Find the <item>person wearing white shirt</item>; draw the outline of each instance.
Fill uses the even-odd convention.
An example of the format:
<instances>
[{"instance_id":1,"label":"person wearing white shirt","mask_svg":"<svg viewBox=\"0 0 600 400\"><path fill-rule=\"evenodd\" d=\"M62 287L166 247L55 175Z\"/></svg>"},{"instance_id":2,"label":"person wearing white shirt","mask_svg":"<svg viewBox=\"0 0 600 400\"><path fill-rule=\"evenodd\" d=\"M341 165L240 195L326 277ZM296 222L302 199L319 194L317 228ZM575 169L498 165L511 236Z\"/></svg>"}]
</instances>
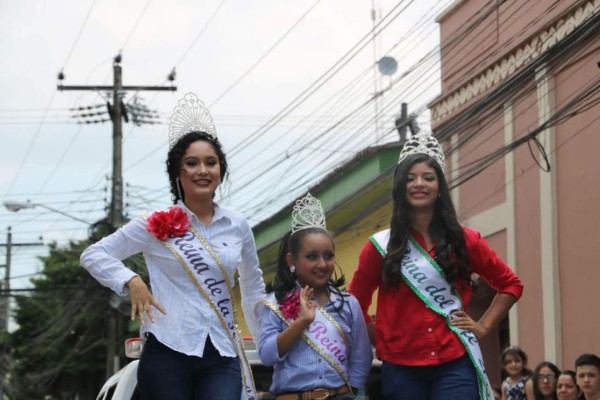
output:
<instances>
[{"instance_id":1,"label":"person wearing white shirt","mask_svg":"<svg viewBox=\"0 0 600 400\"><path fill-rule=\"evenodd\" d=\"M251 310L264 295L264 284L251 229L242 214L221 208L214 200L215 192L227 173L227 162L210 116L202 103L191 93L178 103L170 128L170 147L167 160L167 169L174 206L168 210L156 212L145 218L136 218L115 232L87 248L81 255L81 264L100 283L122 296L130 294L132 320L139 316L141 323L141 334L145 342L138 369L138 385L142 399L177 399L186 400L227 399L254 398L255 393L237 326L232 288L236 271L239 275L242 305L248 326L254 336L258 337L258 322L253 319ZM143 253L149 273L150 287L121 261L137 253ZM176 117L189 108L200 109L204 117L189 123L177 124Z\"/></svg>"}]
</instances>

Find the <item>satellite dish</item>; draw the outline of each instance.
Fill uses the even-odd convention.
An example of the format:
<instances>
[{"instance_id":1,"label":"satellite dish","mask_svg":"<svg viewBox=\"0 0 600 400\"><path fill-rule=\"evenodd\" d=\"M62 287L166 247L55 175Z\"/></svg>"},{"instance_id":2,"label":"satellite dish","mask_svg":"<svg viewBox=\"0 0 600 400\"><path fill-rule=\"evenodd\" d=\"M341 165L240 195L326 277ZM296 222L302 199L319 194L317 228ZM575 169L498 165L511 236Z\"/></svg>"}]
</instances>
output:
<instances>
[{"instance_id":1,"label":"satellite dish","mask_svg":"<svg viewBox=\"0 0 600 400\"><path fill-rule=\"evenodd\" d=\"M377 64L378 64L378 68L381 74L390 76L394 74L397 70L398 64L397 66L397 62L393 57L385 56L380 59Z\"/></svg>"}]
</instances>

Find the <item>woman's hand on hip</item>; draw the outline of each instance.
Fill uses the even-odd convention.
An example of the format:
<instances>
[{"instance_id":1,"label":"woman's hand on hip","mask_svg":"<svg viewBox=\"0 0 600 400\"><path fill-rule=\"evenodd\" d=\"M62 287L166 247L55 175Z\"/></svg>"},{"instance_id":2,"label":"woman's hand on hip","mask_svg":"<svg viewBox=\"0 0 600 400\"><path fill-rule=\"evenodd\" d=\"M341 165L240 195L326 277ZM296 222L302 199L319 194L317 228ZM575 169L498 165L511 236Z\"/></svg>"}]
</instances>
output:
<instances>
[{"instance_id":1,"label":"woman's hand on hip","mask_svg":"<svg viewBox=\"0 0 600 400\"><path fill-rule=\"evenodd\" d=\"M472 332L479 339L480 339L487 335L488 331L483 325L478 322L474 321L466 312L462 311L457 311L452 314L451 324L456 327L465 330Z\"/></svg>"},{"instance_id":2,"label":"woman's hand on hip","mask_svg":"<svg viewBox=\"0 0 600 400\"><path fill-rule=\"evenodd\" d=\"M141 324L144 325L144 313L147 314L151 322L155 322L154 315L151 306L155 307L158 310L165 315L167 314L166 310L155 300L144 281L137 275L128 281L126 285L129 290L131 303L131 321L135 320L136 314L139 314Z\"/></svg>"}]
</instances>

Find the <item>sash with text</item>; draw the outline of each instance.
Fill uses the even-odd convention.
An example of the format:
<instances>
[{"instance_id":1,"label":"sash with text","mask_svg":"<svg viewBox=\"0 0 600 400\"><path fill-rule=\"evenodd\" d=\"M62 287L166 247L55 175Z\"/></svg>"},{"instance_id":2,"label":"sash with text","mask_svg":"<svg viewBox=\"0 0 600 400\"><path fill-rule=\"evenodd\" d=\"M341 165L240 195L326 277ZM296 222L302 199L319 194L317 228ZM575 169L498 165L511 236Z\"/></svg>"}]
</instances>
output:
<instances>
[{"instance_id":1,"label":"sash with text","mask_svg":"<svg viewBox=\"0 0 600 400\"><path fill-rule=\"evenodd\" d=\"M241 335L238 328L237 315L232 288L229 276L220 258L205 239L194 227L190 226L189 230L183 236L170 238L164 242L167 247L183 266L202 296L206 299L228 333L235 347L241 367L243 388L242 399L253 400L257 398L251 369L244 350ZM201 252L201 247L207 250L216 262L217 268L206 262Z\"/></svg>"},{"instance_id":2,"label":"sash with text","mask_svg":"<svg viewBox=\"0 0 600 400\"><path fill-rule=\"evenodd\" d=\"M480 397L483 400L494 400L490 384L485 371L484 363L477 337L472 332L455 327L450 322L454 311L462 310L462 300L458 294L454 294L449 284L444 277L444 272L439 266L411 235L407 243L407 251L403 258L401 271L403 280L424 303L432 310L446 319L449 329L455 333L464 345L477 373ZM389 229L374 234L370 239L381 254L385 257L390 233Z\"/></svg>"},{"instance_id":3,"label":"sash with text","mask_svg":"<svg viewBox=\"0 0 600 400\"><path fill-rule=\"evenodd\" d=\"M350 383L344 367L347 363L348 340L339 323L320 306L317 305L314 321L305 329L302 335L303 340L335 369L347 385L349 391L352 391ZM273 295L273 302L264 300L260 302L269 308L283 321L289 326L292 322L284 317L279 308L275 303Z\"/></svg>"}]
</instances>

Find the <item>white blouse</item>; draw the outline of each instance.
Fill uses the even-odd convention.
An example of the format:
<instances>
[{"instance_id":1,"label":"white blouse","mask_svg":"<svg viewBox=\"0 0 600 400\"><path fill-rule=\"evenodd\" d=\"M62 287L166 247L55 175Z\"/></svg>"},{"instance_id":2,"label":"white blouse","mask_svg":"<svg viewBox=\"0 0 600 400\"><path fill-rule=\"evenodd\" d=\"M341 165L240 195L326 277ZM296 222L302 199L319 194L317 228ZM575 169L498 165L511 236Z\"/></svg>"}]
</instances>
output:
<instances>
[{"instance_id":1,"label":"white blouse","mask_svg":"<svg viewBox=\"0 0 600 400\"><path fill-rule=\"evenodd\" d=\"M142 252L146 262L150 279L150 289L157 302L169 313L165 315L153 308L155 324L146 317L140 331L142 338L146 332L151 332L162 344L187 355L202 356L208 334L215 347L222 356L236 357L234 346L216 314L189 277L185 269L161 241L147 231L145 218L136 218L115 232L87 248L81 255L81 263L97 281L122 296L129 294L125 283L137 275L120 261L132 255ZM208 242L221 259L233 283L236 270L239 274L242 305L247 324L255 338L259 338L259 326L252 311L257 302L265 297L265 289L252 232L245 218L239 213L223 209L215 204L215 213L211 223L206 227L181 201L176 205L185 211L190 222ZM205 261L212 267L216 268L216 262L205 248L200 251L206 253Z\"/></svg>"}]
</instances>

